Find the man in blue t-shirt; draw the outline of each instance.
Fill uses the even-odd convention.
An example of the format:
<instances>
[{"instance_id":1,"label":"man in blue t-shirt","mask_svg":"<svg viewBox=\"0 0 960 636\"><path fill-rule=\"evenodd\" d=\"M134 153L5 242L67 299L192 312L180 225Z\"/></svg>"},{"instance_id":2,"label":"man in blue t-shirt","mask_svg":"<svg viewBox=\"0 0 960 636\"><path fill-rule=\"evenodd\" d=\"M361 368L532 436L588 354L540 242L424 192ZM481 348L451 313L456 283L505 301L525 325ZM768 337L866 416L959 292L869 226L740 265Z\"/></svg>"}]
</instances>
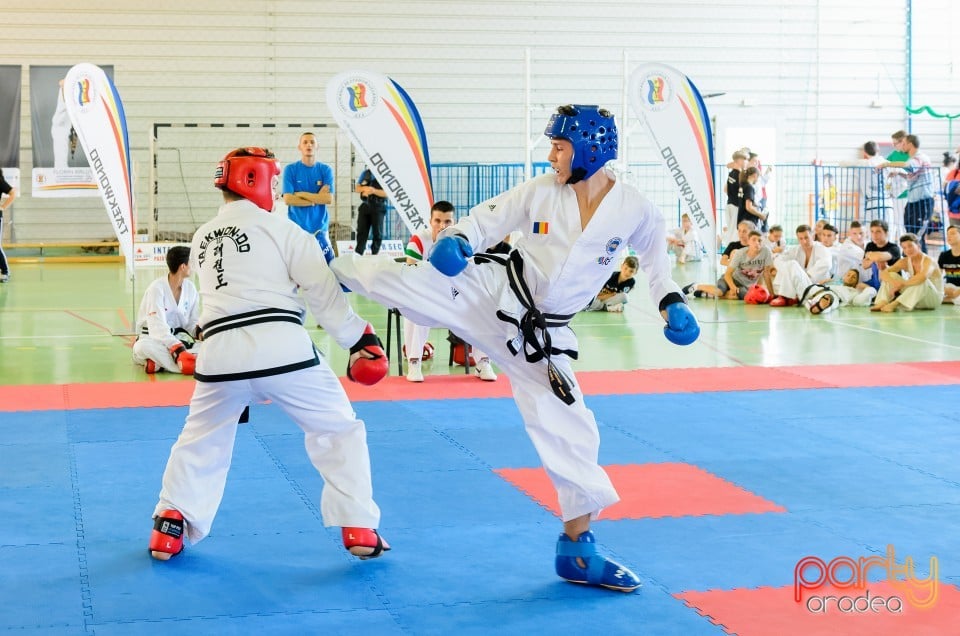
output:
<instances>
[{"instance_id":1,"label":"man in blue t-shirt","mask_svg":"<svg viewBox=\"0 0 960 636\"><path fill-rule=\"evenodd\" d=\"M328 264L334 255L328 234L329 218L326 205L333 203L334 181L332 169L327 165L316 160L315 156L317 143L313 132L304 132L300 137L298 148L301 153L301 160L290 164L284 168L282 190L284 203L288 206L288 215L291 221L315 236L323 251Z\"/></svg>"}]
</instances>

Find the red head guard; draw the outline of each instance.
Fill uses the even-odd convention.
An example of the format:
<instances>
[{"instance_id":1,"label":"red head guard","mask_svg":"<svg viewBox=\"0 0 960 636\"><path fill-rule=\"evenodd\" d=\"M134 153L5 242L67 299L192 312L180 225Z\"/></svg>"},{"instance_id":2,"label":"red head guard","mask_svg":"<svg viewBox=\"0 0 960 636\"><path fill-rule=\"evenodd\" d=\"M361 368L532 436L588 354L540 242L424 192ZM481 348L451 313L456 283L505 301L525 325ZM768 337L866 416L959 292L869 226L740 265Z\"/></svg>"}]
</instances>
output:
<instances>
[{"instance_id":1,"label":"red head guard","mask_svg":"<svg viewBox=\"0 0 960 636\"><path fill-rule=\"evenodd\" d=\"M772 299L770 292L763 286L759 284L755 284L750 286L744 298L744 302L748 304L768 304Z\"/></svg>"},{"instance_id":2,"label":"red head guard","mask_svg":"<svg viewBox=\"0 0 960 636\"><path fill-rule=\"evenodd\" d=\"M227 154L219 163L215 173L214 184L217 188L230 191L248 200L268 212L272 211L274 198L274 188L273 179L280 174L279 165L273 153L267 149L256 147L237 148Z\"/></svg>"}]
</instances>

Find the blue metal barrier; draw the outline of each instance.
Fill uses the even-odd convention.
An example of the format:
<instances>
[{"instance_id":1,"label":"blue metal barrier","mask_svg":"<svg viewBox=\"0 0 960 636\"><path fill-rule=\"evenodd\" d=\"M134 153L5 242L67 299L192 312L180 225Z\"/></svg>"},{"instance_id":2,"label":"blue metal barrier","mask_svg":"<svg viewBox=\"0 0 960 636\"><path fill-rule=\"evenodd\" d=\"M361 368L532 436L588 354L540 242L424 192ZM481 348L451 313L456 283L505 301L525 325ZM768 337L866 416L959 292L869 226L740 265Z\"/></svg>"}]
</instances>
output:
<instances>
[{"instance_id":1,"label":"blue metal barrier","mask_svg":"<svg viewBox=\"0 0 960 636\"><path fill-rule=\"evenodd\" d=\"M767 195L768 225L782 225L787 241L795 241L794 230L800 224L814 225L819 219L826 219L838 228L842 239L852 221L860 221L865 227L875 218L890 219L887 210L896 206L882 171L867 167L855 166L795 164L776 164L765 186ZM467 213L474 206L523 182L524 166L519 163L487 164L463 163L444 163L431 166L435 200L449 200L456 208L458 217ZM632 163L623 178L634 185L664 212L668 227L678 227L683 209L673 179L660 163ZM938 196L933 217L927 229L928 243L943 244L943 222L947 217L943 196ZM726 197L727 167L718 166L715 177L718 231L722 230ZM410 235L391 207L388 212L385 234L386 239L406 239ZM550 171L549 163L540 162L532 164L534 176ZM940 169L934 167L936 183L941 183Z\"/></svg>"}]
</instances>

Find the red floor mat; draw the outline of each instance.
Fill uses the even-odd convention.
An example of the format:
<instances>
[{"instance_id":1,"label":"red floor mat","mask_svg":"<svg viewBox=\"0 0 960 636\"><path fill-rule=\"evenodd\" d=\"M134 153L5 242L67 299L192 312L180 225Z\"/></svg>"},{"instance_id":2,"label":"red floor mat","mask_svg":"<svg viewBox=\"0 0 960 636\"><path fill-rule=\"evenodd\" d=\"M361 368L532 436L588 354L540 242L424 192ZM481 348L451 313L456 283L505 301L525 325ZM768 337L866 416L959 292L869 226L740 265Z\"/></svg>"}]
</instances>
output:
<instances>
[{"instance_id":1,"label":"red floor mat","mask_svg":"<svg viewBox=\"0 0 960 636\"><path fill-rule=\"evenodd\" d=\"M604 467L620 496L621 501L605 509L599 518L606 520L775 512L786 512L785 508L747 491L696 466L680 463L657 463L653 464L610 465ZM560 511L554 487L542 468L495 469L495 472L559 517Z\"/></svg>"},{"instance_id":2,"label":"red floor mat","mask_svg":"<svg viewBox=\"0 0 960 636\"><path fill-rule=\"evenodd\" d=\"M579 372L577 376L586 395L628 395L722 391L889 386L912 386L960 384L960 362L915 362L890 364L778 367L735 367ZM22 385L0 386L0 412L148 406L179 406L188 404L193 388L193 380L185 378L159 380L148 376L141 382L51 385ZM408 383L403 377L391 376L371 387L356 384L341 378L348 396L355 401L382 401L427 399L504 398L512 395L508 378L504 374L495 382L483 382L470 374L429 376L423 384Z\"/></svg>"},{"instance_id":3,"label":"red floor mat","mask_svg":"<svg viewBox=\"0 0 960 636\"><path fill-rule=\"evenodd\" d=\"M814 381L821 382L826 386L851 386L866 387L889 386L925 386L957 383L960 378L960 366L956 363L933 363L897 363L862 365L816 365L797 367L784 367L783 370Z\"/></svg>"},{"instance_id":4,"label":"red floor mat","mask_svg":"<svg viewBox=\"0 0 960 636\"><path fill-rule=\"evenodd\" d=\"M180 406L188 404L192 396L195 382L188 379L181 381L143 382L98 384L73 384L65 386L65 409L76 409Z\"/></svg>"},{"instance_id":5,"label":"red floor mat","mask_svg":"<svg viewBox=\"0 0 960 636\"><path fill-rule=\"evenodd\" d=\"M722 590L680 593L675 596L728 632L740 636L767 635L790 636L866 636L942 635L958 633L957 619L960 615L960 593L955 586L940 583L937 603L929 609L916 609L904 600L901 613L892 613L877 604L878 611L851 611L850 606L865 593L859 590L826 588L814 591L817 597L831 596L835 599L850 597L851 601L841 601L844 612L837 608L837 600L827 602L827 611L820 611L820 601L814 600L811 605L817 612L810 611L805 604L811 597L805 597L802 603L795 602L792 587ZM886 581L868 584L871 599L882 597L896 607L890 596L904 597ZM866 601L861 601L855 605L861 609Z\"/></svg>"}]
</instances>

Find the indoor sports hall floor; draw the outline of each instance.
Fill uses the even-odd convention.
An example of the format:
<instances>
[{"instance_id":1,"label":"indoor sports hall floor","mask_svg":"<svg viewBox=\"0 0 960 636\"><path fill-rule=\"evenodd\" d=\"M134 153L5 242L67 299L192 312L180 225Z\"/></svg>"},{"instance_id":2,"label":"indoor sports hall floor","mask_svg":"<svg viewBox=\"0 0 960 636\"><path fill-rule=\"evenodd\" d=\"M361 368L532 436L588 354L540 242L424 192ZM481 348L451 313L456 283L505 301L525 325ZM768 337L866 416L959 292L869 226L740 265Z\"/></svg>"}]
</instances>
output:
<instances>
[{"instance_id":1,"label":"indoor sports hall floor","mask_svg":"<svg viewBox=\"0 0 960 636\"><path fill-rule=\"evenodd\" d=\"M130 362L131 323L140 292L159 271L142 270L133 290L118 264L14 264L11 281L0 292L0 634L437 634L617 633L622 634L956 634L960 603L960 441L956 411L960 368L960 308L889 315L849 307L819 318L799 310L693 300L703 330L699 341L686 349L669 345L641 283L624 313L581 313L574 321L583 357L574 365L602 431L601 459L623 497L594 526L600 544L641 576L644 587L630 595L564 583L553 574L553 549L560 527L551 493L509 394L508 379L486 384L448 365L445 332L433 331L437 354L421 386L392 375L374 388L346 386L367 427L381 527L394 549L382 559L360 562L342 550L337 529L324 529L317 504L321 480L308 462L298 430L271 405L254 405L249 424L241 426L224 502L210 537L166 564L151 560L145 549L164 462L185 416L193 381L169 374L147 376ZM794 601L795 567L802 558L887 558L890 545L897 565L912 557L913 577L873 567L865 589L805 588L801 604ZM838 599L819 612L814 597L861 598L866 591L903 611L851 611ZM315 342L341 374L347 358L322 330L312 329ZM386 336L386 310L354 296L356 308ZM674 273L681 284L710 277L690 263ZM837 567L834 580L849 581L852 569ZM915 607L936 593L932 608Z\"/></svg>"}]
</instances>

